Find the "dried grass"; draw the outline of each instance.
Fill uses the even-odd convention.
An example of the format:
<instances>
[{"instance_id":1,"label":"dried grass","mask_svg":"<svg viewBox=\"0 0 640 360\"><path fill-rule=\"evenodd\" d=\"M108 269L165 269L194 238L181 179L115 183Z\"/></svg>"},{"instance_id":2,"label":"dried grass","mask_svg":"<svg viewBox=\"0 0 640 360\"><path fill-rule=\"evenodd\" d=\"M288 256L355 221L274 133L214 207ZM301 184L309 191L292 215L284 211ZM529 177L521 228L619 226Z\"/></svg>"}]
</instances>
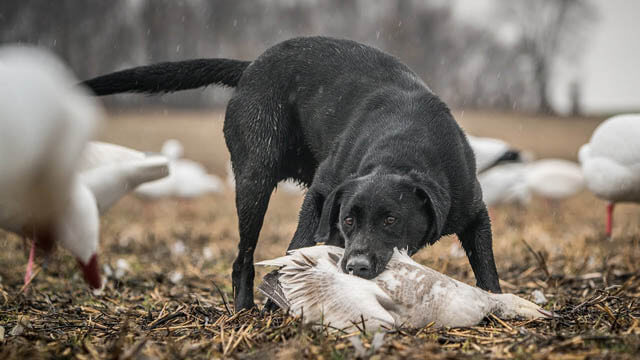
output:
<instances>
[{"instance_id":1,"label":"dried grass","mask_svg":"<svg viewBox=\"0 0 640 360\"><path fill-rule=\"evenodd\" d=\"M174 200L148 202L132 197L124 198L102 221L101 261L115 270L118 259L124 259L130 267L119 280L112 275L101 295L93 295L79 278L73 260L65 253L59 250L36 275L28 292L19 291L28 251L20 238L0 232L0 358L102 358L125 359L165 358L314 358L335 359L355 357L356 350L350 336L358 335L365 350L371 348L371 334L330 332L301 325L300 321L281 313L262 315L257 310L233 313L230 274L238 239L232 190L225 193L189 202ZM527 209L505 207L492 210L495 252L504 290L530 298L533 290L542 290L550 301L545 307L559 314L554 320L530 321L504 321L491 315L476 327L451 329L426 328L387 334L381 347L364 355L374 358L447 358L474 357L518 358L634 358L640 350L640 271L640 206L622 206L616 210L617 221L612 241L603 236L604 203L585 193L556 206L537 200ZM202 137L200 127L219 132L220 121L207 122L196 115L164 117L137 116L134 122L121 118L110 124L103 138L152 150L178 126L188 153L222 175L227 156L220 135ZM295 229L301 197L275 193L256 253L256 260L282 255ZM446 238L415 256L418 261L466 282L473 283L473 275L465 257L459 257L455 239ZM154 129L140 139L140 130L153 125ZM171 276L180 272L182 279ZM256 280L265 273L259 270Z\"/></svg>"}]
</instances>

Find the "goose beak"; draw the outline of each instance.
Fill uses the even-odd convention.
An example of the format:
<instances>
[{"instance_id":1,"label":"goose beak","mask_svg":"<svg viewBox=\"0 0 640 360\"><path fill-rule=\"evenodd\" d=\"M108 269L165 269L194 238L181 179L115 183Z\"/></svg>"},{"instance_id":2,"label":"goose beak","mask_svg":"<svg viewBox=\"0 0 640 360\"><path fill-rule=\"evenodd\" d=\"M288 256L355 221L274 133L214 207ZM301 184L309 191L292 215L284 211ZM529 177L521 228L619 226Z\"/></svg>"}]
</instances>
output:
<instances>
[{"instance_id":1,"label":"goose beak","mask_svg":"<svg viewBox=\"0 0 640 360\"><path fill-rule=\"evenodd\" d=\"M100 275L99 264L97 258L97 254L94 254L89 260L86 264L79 260L78 259L78 263L83 273L84 278L91 288L96 289L100 289L102 285L101 277Z\"/></svg>"}]
</instances>

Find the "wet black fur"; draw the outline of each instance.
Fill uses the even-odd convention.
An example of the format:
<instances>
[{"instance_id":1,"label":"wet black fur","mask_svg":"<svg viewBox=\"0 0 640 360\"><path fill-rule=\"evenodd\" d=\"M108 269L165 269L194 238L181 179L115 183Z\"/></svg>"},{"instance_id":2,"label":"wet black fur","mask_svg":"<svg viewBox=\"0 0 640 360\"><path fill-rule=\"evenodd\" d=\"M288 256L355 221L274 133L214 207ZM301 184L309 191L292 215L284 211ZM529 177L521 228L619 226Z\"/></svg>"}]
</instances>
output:
<instances>
[{"instance_id":1,"label":"wet black fur","mask_svg":"<svg viewBox=\"0 0 640 360\"><path fill-rule=\"evenodd\" d=\"M299 223L289 249L313 245L316 240L331 243L346 244L346 251L365 253L376 260L376 273L384 269L386 253L394 246L408 247L414 252L448 234L457 234L468 256L479 286L495 292L500 291L493 255L490 222L476 177L474 156L465 136L446 105L406 66L392 56L357 42L320 37L290 39L271 47L252 63L223 59L197 60L146 66L103 76L83 83L100 95L124 92L165 92L216 84L237 87L225 111L224 136L230 153L236 181L236 198L240 235L239 254L233 266L233 281L236 309L253 307L253 255L271 193L281 179L294 179L309 187L300 212ZM357 207L362 227L346 231L342 225L344 213ZM395 213L399 221L395 232L380 228L381 214Z\"/></svg>"}]
</instances>

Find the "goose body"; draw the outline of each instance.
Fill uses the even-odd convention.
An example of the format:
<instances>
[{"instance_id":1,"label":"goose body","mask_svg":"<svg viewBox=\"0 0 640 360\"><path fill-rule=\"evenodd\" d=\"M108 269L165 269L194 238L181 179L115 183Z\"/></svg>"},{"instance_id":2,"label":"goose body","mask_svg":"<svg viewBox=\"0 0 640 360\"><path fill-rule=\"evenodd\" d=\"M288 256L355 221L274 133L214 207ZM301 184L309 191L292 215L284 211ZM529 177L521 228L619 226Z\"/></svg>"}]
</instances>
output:
<instances>
[{"instance_id":1,"label":"goose body","mask_svg":"<svg viewBox=\"0 0 640 360\"><path fill-rule=\"evenodd\" d=\"M369 280L343 273L339 265L344 249L331 246L315 246L292 251L286 256L258 263L258 265L279 267L278 274L272 273L265 277L265 282L259 286L259 290L281 307L303 316L305 322L316 324L322 322L333 327L342 329L361 324L364 318L366 330L387 329L406 327L419 328L433 322L440 327L474 326L490 313L506 318L522 317L527 318L538 318L552 315L534 304L511 294L492 294L478 288L462 283L415 262L406 253L396 250L385 270L376 278Z\"/></svg>"},{"instance_id":2,"label":"goose body","mask_svg":"<svg viewBox=\"0 0 640 360\"><path fill-rule=\"evenodd\" d=\"M200 164L192 160L181 158L183 154L183 148L179 141L172 139L165 142L162 149L162 154L169 159L169 163L170 175L163 179L145 184L136 190L136 194L146 197L153 198L175 197L184 198L193 198L212 193L219 193L223 191L223 185L221 180L217 177L207 173L206 169Z\"/></svg>"},{"instance_id":3,"label":"goose body","mask_svg":"<svg viewBox=\"0 0 640 360\"><path fill-rule=\"evenodd\" d=\"M493 167L478 175L478 180L482 189L483 199L486 205L490 207L501 204L514 203L525 205L529 203L531 199L531 192L527 185L526 178L526 164L518 163L510 163Z\"/></svg>"},{"instance_id":4,"label":"goose body","mask_svg":"<svg viewBox=\"0 0 640 360\"><path fill-rule=\"evenodd\" d=\"M478 179L483 193L483 199L488 207L506 203L517 203L523 205L528 204L534 194L543 198L554 201L561 200L575 195L584 188L584 179L579 166L572 162L559 159L543 159L527 163L511 163L497 165L478 175Z\"/></svg>"},{"instance_id":5,"label":"goose body","mask_svg":"<svg viewBox=\"0 0 640 360\"><path fill-rule=\"evenodd\" d=\"M510 162L518 162L522 160L520 151L513 148L507 143L499 139L483 137L478 137L467 135L468 140L474 153L476 161L476 169L479 174L499 164Z\"/></svg>"},{"instance_id":6,"label":"goose body","mask_svg":"<svg viewBox=\"0 0 640 360\"><path fill-rule=\"evenodd\" d=\"M611 235L613 207L616 202L633 202L640 203L640 140L640 114L629 114L611 117L596 128L589 142L581 147L578 153L587 188L597 196L609 202L607 209L607 234Z\"/></svg>"},{"instance_id":7,"label":"goose body","mask_svg":"<svg viewBox=\"0 0 640 360\"><path fill-rule=\"evenodd\" d=\"M584 179L579 165L570 161L559 159L541 159L527 165L525 177L528 188L534 193L542 197L552 200L558 200L570 197L581 191L584 187Z\"/></svg>"}]
</instances>

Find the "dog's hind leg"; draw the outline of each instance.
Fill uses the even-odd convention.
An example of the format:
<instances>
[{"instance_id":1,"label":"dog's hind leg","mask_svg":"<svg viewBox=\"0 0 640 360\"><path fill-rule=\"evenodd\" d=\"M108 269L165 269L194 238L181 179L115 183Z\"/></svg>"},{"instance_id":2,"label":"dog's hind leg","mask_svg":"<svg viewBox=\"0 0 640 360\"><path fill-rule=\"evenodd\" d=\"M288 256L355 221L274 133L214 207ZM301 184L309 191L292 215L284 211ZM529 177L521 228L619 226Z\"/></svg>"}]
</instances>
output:
<instances>
[{"instance_id":1,"label":"dog's hind leg","mask_svg":"<svg viewBox=\"0 0 640 360\"><path fill-rule=\"evenodd\" d=\"M270 196L275 186L275 182L258 169L235 170L236 178L236 205L239 224L239 230L240 240L237 257L233 265L232 278L236 311L254 307L253 286L255 273L253 264L254 252L267 208Z\"/></svg>"},{"instance_id":2,"label":"dog's hind leg","mask_svg":"<svg viewBox=\"0 0 640 360\"><path fill-rule=\"evenodd\" d=\"M237 257L233 265L232 280L236 310L252 308L254 304L253 288L255 273L253 263L255 249L271 195L279 179L279 173L287 147L284 128L287 119L283 109L276 100L266 98L262 92L239 89L227 106L224 127L225 140L231 156L231 160L236 182L236 208L238 217L240 239Z\"/></svg>"},{"instance_id":3,"label":"dog's hind leg","mask_svg":"<svg viewBox=\"0 0 640 360\"><path fill-rule=\"evenodd\" d=\"M466 253L476 278L477 286L483 289L496 293L501 293L496 266L495 264L492 246L492 234L490 220L486 207L483 206L476 216L474 220L470 222L464 230L457 234Z\"/></svg>"}]
</instances>

